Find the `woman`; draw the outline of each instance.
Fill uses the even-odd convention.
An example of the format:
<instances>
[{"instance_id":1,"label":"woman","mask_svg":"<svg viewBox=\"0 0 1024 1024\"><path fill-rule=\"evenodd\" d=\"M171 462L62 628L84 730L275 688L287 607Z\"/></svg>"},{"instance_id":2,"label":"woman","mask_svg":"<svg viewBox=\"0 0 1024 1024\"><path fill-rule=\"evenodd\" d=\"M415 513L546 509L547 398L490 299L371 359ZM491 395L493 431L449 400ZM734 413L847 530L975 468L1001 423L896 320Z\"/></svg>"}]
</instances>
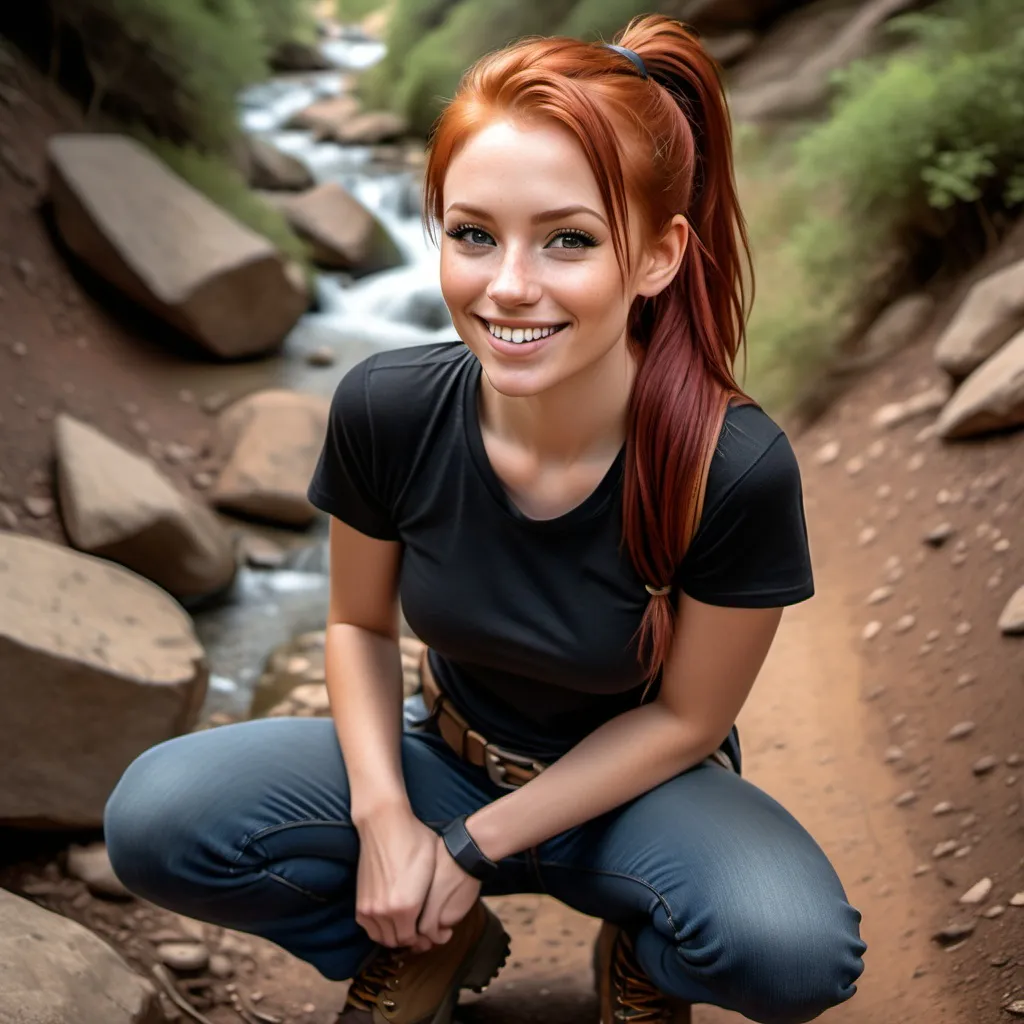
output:
<instances>
[{"instance_id":1,"label":"woman","mask_svg":"<svg viewBox=\"0 0 1024 1024\"><path fill-rule=\"evenodd\" d=\"M632 22L616 47L557 38L528 40L480 60L436 125L426 175L426 208L441 235L441 286L461 342L374 355L347 374L338 388L309 499L330 514L331 592L326 642L327 683L334 720L266 719L180 737L148 751L129 768L107 807L107 843L116 872L134 892L186 914L267 937L335 979L355 977L340 1022L449 1023L460 987L484 987L505 962L508 939L479 894L542 891L604 922L595 953L603 1020L687 1021L692 1002L714 1003L763 1022L805 1022L850 996L862 968L857 914L818 845L781 806L740 777L734 721L765 658L785 606L813 594L797 463L782 431L738 390L731 369L743 335L745 238L733 183L729 122L715 69L695 38L676 22L652 15ZM407 701L402 730L398 595L409 623L428 646L422 695Z\"/></svg>"}]
</instances>

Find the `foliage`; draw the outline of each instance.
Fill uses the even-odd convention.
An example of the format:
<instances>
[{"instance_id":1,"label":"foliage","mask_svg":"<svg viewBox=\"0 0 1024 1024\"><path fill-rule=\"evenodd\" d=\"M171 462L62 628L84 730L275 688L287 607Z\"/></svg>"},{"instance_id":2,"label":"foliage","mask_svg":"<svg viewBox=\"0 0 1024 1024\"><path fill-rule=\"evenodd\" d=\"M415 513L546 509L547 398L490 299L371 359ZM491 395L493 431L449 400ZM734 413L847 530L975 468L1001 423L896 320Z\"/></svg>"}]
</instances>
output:
<instances>
[{"instance_id":1,"label":"foliage","mask_svg":"<svg viewBox=\"0 0 1024 1024\"><path fill-rule=\"evenodd\" d=\"M368 15L384 6L384 0L335 0L336 18L343 24L359 23Z\"/></svg>"}]
</instances>

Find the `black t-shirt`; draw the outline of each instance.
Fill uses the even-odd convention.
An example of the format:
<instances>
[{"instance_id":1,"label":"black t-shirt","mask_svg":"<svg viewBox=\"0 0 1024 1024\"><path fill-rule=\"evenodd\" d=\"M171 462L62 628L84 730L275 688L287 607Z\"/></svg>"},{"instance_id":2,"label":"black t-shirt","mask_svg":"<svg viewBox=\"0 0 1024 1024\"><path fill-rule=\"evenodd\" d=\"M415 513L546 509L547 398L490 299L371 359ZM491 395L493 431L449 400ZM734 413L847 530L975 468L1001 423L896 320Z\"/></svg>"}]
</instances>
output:
<instances>
[{"instance_id":1,"label":"black t-shirt","mask_svg":"<svg viewBox=\"0 0 1024 1024\"><path fill-rule=\"evenodd\" d=\"M649 598L622 542L623 450L592 494L570 512L549 520L528 519L509 499L486 454L477 412L481 363L461 342L421 346L373 355L345 374L334 395L325 443L308 492L312 504L372 537L403 543L399 593L407 622L432 651L431 662L439 683L468 721L492 742L547 761L559 756L605 721L639 704L644 678L633 641ZM793 451L781 429L758 407L747 405L729 409L710 469L701 523L673 582L695 599L718 606L767 607L793 604L814 594L799 472Z\"/></svg>"}]
</instances>

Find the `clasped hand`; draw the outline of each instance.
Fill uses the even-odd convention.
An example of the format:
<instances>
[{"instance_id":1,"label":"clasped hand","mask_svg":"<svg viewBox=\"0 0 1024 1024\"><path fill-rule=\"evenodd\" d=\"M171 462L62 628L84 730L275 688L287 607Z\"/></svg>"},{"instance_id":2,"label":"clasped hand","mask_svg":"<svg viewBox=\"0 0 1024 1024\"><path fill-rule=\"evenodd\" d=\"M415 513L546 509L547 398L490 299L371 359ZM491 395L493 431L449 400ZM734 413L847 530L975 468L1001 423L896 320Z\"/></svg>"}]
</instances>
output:
<instances>
[{"instance_id":1,"label":"clasped hand","mask_svg":"<svg viewBox=\"0 0 1024 1024\"><path fill-rule=\"evenodd\" d=\"M423 952L450 939L454 927L469 911L479 897L481 883L461 869L448 852L443 840L407 810L376 816L359 829L361 847L357 872L357 898L355 919L373 941L388 947L409 947L415 952Z\"/></svg>"}]
</instances>

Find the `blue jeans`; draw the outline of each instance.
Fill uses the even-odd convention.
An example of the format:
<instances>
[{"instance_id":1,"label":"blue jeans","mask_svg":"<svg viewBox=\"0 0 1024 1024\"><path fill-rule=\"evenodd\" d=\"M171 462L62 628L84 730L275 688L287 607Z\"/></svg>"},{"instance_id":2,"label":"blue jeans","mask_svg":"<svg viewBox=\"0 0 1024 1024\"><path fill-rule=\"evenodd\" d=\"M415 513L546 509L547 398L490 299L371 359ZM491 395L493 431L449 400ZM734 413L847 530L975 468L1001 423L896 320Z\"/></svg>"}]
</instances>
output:
<instances>
[{"instance_id":1,"label":"blue jeans","mask_svg":"<svg viewBox=\"0 0 1024 1024\"><path fill-rule=\"evenodd\" d=\"M782 806L730 770L706 761L616 810L502 862L499 876L484 894L547 893L578 911L617 923L633 934L640 963L659 990L686 1001L723 1006L765 1024L807 1022L852 995L862 968L858 912L850 906L835 872L814 840ZM115 872L129 889L145 899L192 917L267 938L336 981L351 978L375 948L353 917L359 838L350 821L348 783L339 745L330 719L276 718L231 725L174 738L146 751L130 765L108 801L105 820L106 841ZM402 755L407 790L417 817L436 828L503 795L482 770L458 759L429 723L416 720L423 701L407 700Z\"/></svg>"}]
</instances>

